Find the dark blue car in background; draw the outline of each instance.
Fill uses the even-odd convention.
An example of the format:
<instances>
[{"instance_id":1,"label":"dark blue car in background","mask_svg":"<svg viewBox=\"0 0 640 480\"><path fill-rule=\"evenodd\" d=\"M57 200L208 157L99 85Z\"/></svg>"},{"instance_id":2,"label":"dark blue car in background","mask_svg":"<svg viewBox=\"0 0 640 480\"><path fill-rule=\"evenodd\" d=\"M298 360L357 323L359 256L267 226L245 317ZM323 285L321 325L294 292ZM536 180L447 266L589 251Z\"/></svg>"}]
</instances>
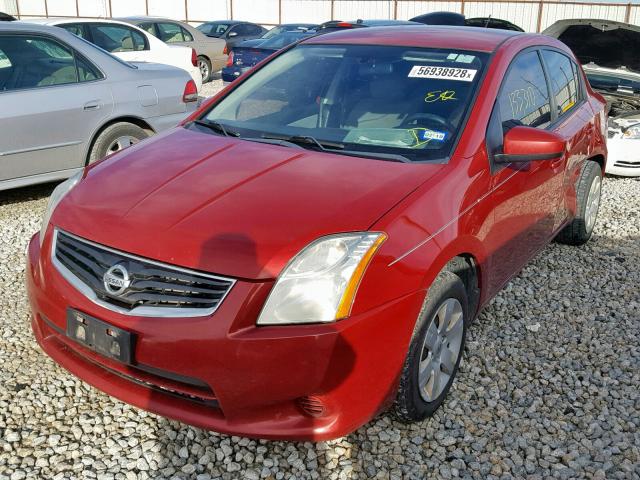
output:
<instances>
[{"instance_id":1,"label":"dark blue car in background","mask_svg":"<svg viewBox=\"0 0 640 480\"><path fill-rule=\"evenodd\" d=\"M258 41L259 39L244 42L235 46L229 54L227 65L222 70L222 79L225 84L232 82L241 75L261 61L275 52L291 44L316 33L314 30L307 30L303 31L297 30L281 33L273 36L262 41Z\"/></svg>"}]
</instances>

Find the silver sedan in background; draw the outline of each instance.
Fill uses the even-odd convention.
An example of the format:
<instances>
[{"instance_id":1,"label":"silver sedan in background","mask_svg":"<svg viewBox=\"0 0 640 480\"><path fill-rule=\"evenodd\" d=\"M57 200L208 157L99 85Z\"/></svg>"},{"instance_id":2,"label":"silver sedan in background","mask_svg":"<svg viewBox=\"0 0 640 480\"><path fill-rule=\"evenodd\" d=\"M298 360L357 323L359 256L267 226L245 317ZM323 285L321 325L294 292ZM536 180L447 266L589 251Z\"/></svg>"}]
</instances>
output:
<instances>
[{"instance_id":1,"label":"silver sedan in background","mask_svg":"<svg viewBox=\"0 0 640 480\"><path fill-rule=\"evenodd\" d=\"M0 190L68 178L87 164L135 143L154 133L174 126L195 110L198 98L195 84L187 72L179 68L149 63L127 63L60 28L16 22L1 22L0 27Z\"/></svg>"},{"instance_id":2,"label":"silver sedan in background","mask_svg":"<svg viewBox=\"0 0 640 480\"><path fill-rule=\"evenodd\" d=\"M212 80L212 74L222 69L226 63L228 57L225 50L226 44L225 40L209 37L187 23L177 21L159 17L139 16L135 17L119 18L119 20L135 25L160 39L170 45L182 45L190 47L196 51L198 64L203 78L203 83Z\"/></svg>"}]
</instances>

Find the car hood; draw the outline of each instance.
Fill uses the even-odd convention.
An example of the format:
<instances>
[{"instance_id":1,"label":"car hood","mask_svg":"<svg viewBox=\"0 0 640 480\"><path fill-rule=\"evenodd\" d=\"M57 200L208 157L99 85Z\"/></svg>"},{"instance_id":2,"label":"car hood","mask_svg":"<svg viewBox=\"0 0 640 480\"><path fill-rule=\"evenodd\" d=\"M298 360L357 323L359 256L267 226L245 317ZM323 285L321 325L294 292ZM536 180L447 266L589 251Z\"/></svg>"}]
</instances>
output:
<instances>
[{"instance_id":1,"label":"car hood","mask_svg":"<svg viewBox=\"0 0 640 480\"><path fill-rule=\"evenodd\" d=\"M616 69L620 68L640 72L640 56L636 55L640 48L640 27L622 22L594 19L569 19L565 20L559 20L542 32L563 42L571 49L582 64L595 64L601 67Z\"/></svg>"},{"instance_id":2,"label":"car hood","mask_svg":"<svg viewBox=\"0 0 640 480\"><path fill-rule=\"evenodd\" d=\"M262 279L275 278L291 257L316 238L332 233L366 230L391 208L444 166L435 164L407 164L338 155L222 137L178 127L125 150L90 168L85 177L63 200L53 215L52 224L82 237L120 250L176 265L245 279Z\"/></svg>"}]
</instances>

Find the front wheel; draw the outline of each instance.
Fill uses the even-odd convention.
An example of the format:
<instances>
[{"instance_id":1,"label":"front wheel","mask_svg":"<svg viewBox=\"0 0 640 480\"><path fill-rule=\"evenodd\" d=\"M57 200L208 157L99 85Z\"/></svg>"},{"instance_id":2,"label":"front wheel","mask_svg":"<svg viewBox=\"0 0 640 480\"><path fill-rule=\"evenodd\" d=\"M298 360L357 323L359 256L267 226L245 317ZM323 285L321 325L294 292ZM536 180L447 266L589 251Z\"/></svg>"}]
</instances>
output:
<instances>
[{"instance_id":1,"label":"front wheel","mask_svg":"<svg viewBox=\"0 0 640 480\"><path fill-rule=\"evenodd\" d=\"M458 369L464 347L468 315L468 301L465 287L460 278L452 272L445 271L439 274L429 290L418 318L401 376L399 388L395 404L395 413L400 420L408 422L420 421L427 417L432 416L443 402L452 384Z\"/></svg>"},{"instance_id":2,"label":"front wheel","mask_svg":"<svg viewBox=\"0 0 640 480\"><path fill-rule=\"evenodd\" d=\"M584 164L577 186L576 191L577 209L575 218L557 234L556 240L561 243L572 245L581 245L587 242L591 238L599 209L601 197L602 177L602 171L600 166L596 162L588 161Z\"/></svg>"},{"instance_id":3,"label":"front wheel","mask_svg":"<svg viewBox=\"0 0 640 480\"><path fill-rule=\"evenodd\" d=\"M202 76L202 83L206 83L210 81L212 66L211 68L211 64L207 58L200 55L197 59L198 67Z\"/></svg>"}]
</instances>

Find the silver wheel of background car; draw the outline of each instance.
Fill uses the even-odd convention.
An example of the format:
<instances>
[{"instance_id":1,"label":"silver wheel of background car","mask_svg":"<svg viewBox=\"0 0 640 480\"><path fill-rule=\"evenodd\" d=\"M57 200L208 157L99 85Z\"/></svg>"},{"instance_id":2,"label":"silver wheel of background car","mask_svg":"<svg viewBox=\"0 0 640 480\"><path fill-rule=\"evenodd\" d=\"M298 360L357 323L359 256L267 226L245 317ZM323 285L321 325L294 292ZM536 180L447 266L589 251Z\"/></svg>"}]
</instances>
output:
<instances>
[{"instance_id":1,"label":"silver wheel of background car","mask_svg":"<svg viewBox=\"0 0 640 480\"><path fill-rule=\"evenodd\" d=\"M599 208L601 193L601 187L602 181L600 176L596 176L593 180L587 197L585 216L586 229L589 233L593 229Z\"/></svg>"},{"instance_id":2,"label":"silver wheel of background car","mask_svg":"<svg viewBox=\"0 0 640 480\"><path fill-rule=\"evenodd\" d=\"M463 337L463 327L464 318L462 306L456 298L448 298L440 306L429 325L425 337L420 358L420 363L418 371L418 383L421 396L426 402L430 402L438 398L448 384L450 378L453 374L460 354Z\"/></svg>"},{"instance_id":3,"label":"silver wheel of background car","mask_svg":"<svg viewBox=\"0 0 640 480\"><path fill-rule=\"evenodd\" d=\"M207 82L210 76L210 72L211 68L208 61L204 58L200 57L198 57L198 67L200 71L203 81L203 82Z\"/></svg>"},{"instance_id":4,"label":"silver wheel of background car","mask_svg":"<svg viewBox=\"0 0 640 480\"><path fill-rule=\"evenodd\" d=\"M126 135L127 136L121 136L117 138L109 145L108 149L108 153L114 153L137 143L140 140L134 137Z\"/></svg>"}]
</instances>

